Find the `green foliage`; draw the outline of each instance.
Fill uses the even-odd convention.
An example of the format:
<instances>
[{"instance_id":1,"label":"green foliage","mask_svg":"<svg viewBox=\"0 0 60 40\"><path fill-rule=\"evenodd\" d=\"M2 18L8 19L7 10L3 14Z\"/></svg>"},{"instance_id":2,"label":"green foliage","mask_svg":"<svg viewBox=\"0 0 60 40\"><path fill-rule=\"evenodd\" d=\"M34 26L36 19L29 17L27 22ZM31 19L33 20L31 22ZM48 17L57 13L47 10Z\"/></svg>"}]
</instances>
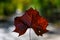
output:
<instances>
[{"instance_id":1,"label":"green foliage","mask_svg":"<svg viewBox=\"0 0 60 40\"><path fill-rule=\"evenodd\" d=\"M21 9L19 10L24 11L30 7L34 7L33 8L38 10L42 16L43 16L49 19L50 20L51 19L52 21L54 17L55 18L58 19L60 15L59 11L58 13L59 10L57 9L60 9L60 0L0 0L0 16L9 16L13 14L16 9ZM55 10L55 11L54 12L54 10ZM56 16L56 14L57 14L57 15ZM58 17L57 18L57 16L58 16ZM54 18L54 20L55 20L55 19Z\"/></svg>"}]
</instances>

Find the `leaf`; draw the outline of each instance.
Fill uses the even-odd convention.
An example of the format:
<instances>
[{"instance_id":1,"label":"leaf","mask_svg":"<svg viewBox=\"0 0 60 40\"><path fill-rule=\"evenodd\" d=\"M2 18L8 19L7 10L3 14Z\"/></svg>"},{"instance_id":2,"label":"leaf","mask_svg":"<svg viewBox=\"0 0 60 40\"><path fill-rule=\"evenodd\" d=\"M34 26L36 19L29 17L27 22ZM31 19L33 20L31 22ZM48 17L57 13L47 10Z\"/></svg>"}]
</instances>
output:
<instances>
[{"instance_id":1,"label":"leaf","mask_svg":"<svg viewBox=\"0 0 60 40\"><path fill-rule=\"evenodd\" d=\"M34 8L30 8L30 9L26 11L24 15L20 17L16 17L14 21L14 24L16 28L14 31L14 32L18 32L19 34L19 36L24 34L28 28L31 28L35 31L36 35L40 36L39 35L43 36L41 35L45 33L49 30L46 30L47 24L48 26L48 21L46 19L39 15L39 12L35 10L32 9Z\"/></svg>"}]
</instances>

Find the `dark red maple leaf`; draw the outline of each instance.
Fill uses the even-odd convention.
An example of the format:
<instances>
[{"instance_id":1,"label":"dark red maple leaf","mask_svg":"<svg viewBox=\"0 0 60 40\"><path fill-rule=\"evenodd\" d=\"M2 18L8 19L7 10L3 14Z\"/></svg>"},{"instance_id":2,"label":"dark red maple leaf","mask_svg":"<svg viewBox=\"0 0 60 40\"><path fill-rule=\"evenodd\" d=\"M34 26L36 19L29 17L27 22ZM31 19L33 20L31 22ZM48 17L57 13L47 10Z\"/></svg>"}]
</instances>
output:
<instances>
[{"instance_id":1,"label":"dark red maple leaf","mask_svg":"<svg viewBox=\"0 0 60 40\"><path fill-rule=\"evenodd\" d=\"M39 15L39 12L35 10L32 8L30 8L30 9L26 11L24 15L19 17L16 17L14 21L14 24L16 28L14 31L14 32L18 32L19 34L19 36L24 34L28 28L32 28L38 36L43 34L47 32L49 30L46 30L47 24L48 26L48 21L46 19Z\"/></svg>"}]
</instances>

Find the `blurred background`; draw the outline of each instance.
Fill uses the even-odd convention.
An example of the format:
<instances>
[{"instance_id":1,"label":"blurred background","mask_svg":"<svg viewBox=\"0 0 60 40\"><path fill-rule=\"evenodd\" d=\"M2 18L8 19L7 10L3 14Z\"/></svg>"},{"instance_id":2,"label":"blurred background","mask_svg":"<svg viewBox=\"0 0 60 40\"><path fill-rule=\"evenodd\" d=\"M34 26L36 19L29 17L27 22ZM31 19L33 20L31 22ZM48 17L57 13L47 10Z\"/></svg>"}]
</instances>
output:
<instances>
[{"instance_id":1,"label":"blurred background","mask_svg":"<svg viewBox=\"0 0 60 40\"><path fill-rule=\"evenodd\" d=\"M11 32L15 29L14 22L14 18L18 16L22 16L26 10L27 10L31 7L37 10L38 12L39 10L40 15L44 17L48 20L49 24L47 27L47 29L50 31L46 33L42 36L37 36L31 28L31 40L60 40L60 0L0 0L0 40L29 40L29 31L30 29L27 30L25 34L19 37L17 36L20 34L13 32ZM33 35L33 36L32 37L32 35Z\"/></svg>"}]
</instances>

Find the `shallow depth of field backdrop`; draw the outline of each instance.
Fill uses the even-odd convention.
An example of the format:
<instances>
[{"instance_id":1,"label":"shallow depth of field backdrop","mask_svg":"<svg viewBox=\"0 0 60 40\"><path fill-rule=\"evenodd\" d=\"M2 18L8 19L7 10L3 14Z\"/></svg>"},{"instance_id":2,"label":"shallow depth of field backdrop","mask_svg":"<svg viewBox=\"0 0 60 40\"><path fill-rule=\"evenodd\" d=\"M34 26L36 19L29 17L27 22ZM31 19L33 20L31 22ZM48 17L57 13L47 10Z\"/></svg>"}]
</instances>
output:
<instances>
[{"instance_id":1,"label":"shallow depth of field backdrop","mask_svg":"<svg viewBox=\"0 0 60 40\"><path fill-rule=\"evenodd\" d=\"M24 35L18 37L19 34L15 32L11 32L15 29L14 22L14 18L18 16L22 16L22 13L23 15L25 11L31 7L34 9L37 9L35 10L39 11L40 15L46 18L47 18L47 19L49 23L49 26L48 24L47 29L50 31L44 34L42 35L44 36L37 36L31 28L31 39L32 40L60 40L60 0L0 0L0 40L29 40L29 31L30 29L28 29Z\"/></svg>"}]
</instances>

